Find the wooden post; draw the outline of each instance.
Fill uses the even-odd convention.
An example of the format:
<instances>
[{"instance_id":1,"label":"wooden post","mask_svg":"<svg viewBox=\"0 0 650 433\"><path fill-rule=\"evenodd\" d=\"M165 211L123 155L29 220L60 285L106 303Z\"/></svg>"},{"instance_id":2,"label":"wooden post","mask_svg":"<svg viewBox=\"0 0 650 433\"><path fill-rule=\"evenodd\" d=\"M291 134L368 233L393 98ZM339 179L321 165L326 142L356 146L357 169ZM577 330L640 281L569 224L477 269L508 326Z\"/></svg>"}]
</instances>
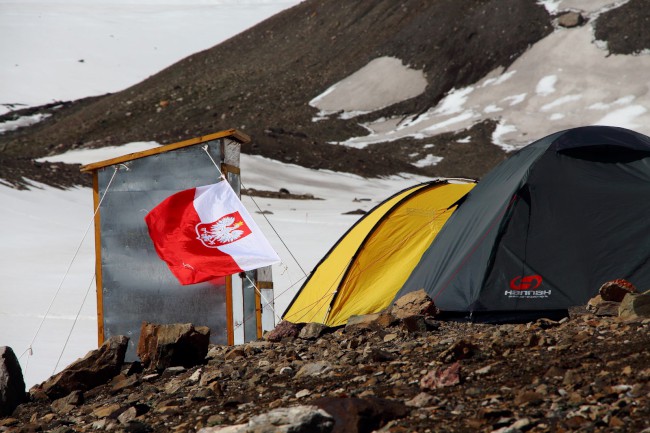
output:
<instances>
[{"instance_id":1,"label":"wooden post","mask_svg":"<svg viewBox=\"0 0 650 433\"><path fill-rule=\"evenodd\" d=\"M95 246L95 263L97 310L98 332L98 348L103 344L105 338L104 334L103 311L103 283L102 279L101 246L100 213L98 208L100 202L99 189L98 170L92 171L93 181L93 207L95 214L94 218Z\"/></svg>"},{"instance_id":2,"label":"wooden post","mask_svg":"<svg viewBox=\"0 0 650 433\"><path fill-rule=\"evenodd\" d=\"M227 334L227 344L232 346L234 343L234 334L233 311L233 302L232 291L233 287L232 282L232 276L226 276L226 312Z\"/></svg>"}]
</instances>

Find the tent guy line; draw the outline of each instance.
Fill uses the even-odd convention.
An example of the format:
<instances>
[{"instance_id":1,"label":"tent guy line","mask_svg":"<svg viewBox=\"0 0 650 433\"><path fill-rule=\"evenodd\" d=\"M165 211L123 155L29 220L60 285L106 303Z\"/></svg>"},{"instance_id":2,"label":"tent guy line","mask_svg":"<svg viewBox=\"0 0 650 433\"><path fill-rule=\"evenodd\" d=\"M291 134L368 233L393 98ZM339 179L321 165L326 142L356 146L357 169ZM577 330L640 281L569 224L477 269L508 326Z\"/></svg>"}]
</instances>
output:
<instances>
[{"instance_id":1,"label":"tent guy line","mask_svg":"<svg viewBox=\"0 0 650 433\"><path fill-rule=\"evenodd\" d=\"M19 360L26 354L29 354L25 366L25 372L29 363L29 357L33 356L33 346L41 330L44 323L48 317L52 307L60 292L65 282L93 223L101 205L109 190L116 176L120 166L124 167L127 170L129 170L127 166L123 164L119 164L114 167L114 172L109 181L108 185L97 206L85 230L72 258L69 263L65 273L64 273L45 313L42 318L36 331L27 349L20 355ZM90 289L96 276L93 274L88 288L79 309L76 314L71 328L68 334L53 371L53 375L58 366L74 328L80 315Z\"/></svg>"},{"instance_id":2,"label":"tent guy line","mask_svg":"<svg viewBox=\"0 0 650 433\"><path fill-rule=\"evenodd\" d=\"M304 275L307 276L307 274L302 267L293 253L289 248L282 237L279 234L253 197L250 194L249 197L256 207L269 226L276 235L282 244L286 249ZM220 168L209 153L208 150L208 146L204 145L202 148L209 158L222 178L225 180L225 178L221 172ZM243 188L246 189L246 187L240 179L240 183ZM228 141L232 143L232 139Z\"/></svg>"}]
</instances>

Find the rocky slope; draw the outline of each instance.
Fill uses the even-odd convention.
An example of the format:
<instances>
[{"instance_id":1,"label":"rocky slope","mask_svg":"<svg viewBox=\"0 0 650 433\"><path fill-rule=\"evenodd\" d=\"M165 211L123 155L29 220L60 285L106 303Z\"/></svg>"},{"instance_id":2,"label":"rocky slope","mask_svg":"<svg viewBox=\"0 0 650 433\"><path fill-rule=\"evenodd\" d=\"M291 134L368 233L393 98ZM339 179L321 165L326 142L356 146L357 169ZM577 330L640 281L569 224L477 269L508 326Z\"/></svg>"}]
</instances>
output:
<instances>
[{"instance_id":1,"label":"rocky slope","mask_svg":"<svg viewBox=\"0 0 650 433\"><path fill-rule=\"evenodd\" d=\"M11 416L0 418L0 431L16 433L38 431L75 432L106 431L143 432L216 432L224 426L245 424L244 429L226 431L447 432L477 431L488 432L636 431L650 432L650 319L624 319L617 317L600 317L578 310L559 322L543 319L528 324L486 325L437 321L416 316L399 319L387 314L338 329L324 329L315 324L303 328L298 337L277 335L275 341L255 341L239 347L212 346L204 364L188 368L170 367L160 371L144 371L136 364L127 365L107 384L49 399L42 389L33 388L31 402L20 405ZM262 415L277 409L303 411L314 405L332 415L333 425L282 431ZM253 419L266 425L265 429L245 429L248 422Z\"/></svg>"},{"instance_id":2,"label":"rocky slope","mask_svg":"<svg viewBox=\"0 0 650 433\"><path fill-rule=\"evenodd\" d=\"M502 0L447 0L434 2L409 0L397 3L389 0L341 3L329 0L307 0L212 48L186 58L146 80L119 93L8 113L3 119L39 112L52 115L40 123L0 135L0 163L3 167L2 178L20 186L22 176L58 185L88 181L71 168L32 163L33 158L81 147L94 147L152 140L169 143L228 128L239 128L253 137L253 144L243 151L309 167L353 172L370 177L406 171L435 176L479 177L505 156L501 149L490 144L494 123L489 120L461 133L463 137L472 136L471 143L454 143L460 136L445 134L428 141L444 159L439 165L419 168L412 165L412 156L425 145L421 140L407 139L356 149L327 143L366 133L359 123L384 116L423 112L437 103L449 90L472 84L498 66L507 67L531 45L553 31L553 17L536 1ZM307 104L313 97L381 55L395 57L426 74L428 84L423 94L358 118L346 120L333 116L319 122L311 121L317 110ZM645 25L649 15L641 0L633 1L598 17L598 39L611 42L611 52L636 52L650 45Z\"/></svg>"},{"instance_id":3,"label":"rocky slope","mask_svg":"<svg viewBox=\"0 0 650 433\"><path fill-rule=\"evenodd\" d=\"M497 67L507 67L530 46L553 31L554 18L536 1L502 0L448 0L438 1L408 0L397 3L387 0L342 3L329 0L307 0L212 48L186 58L135 86L114 94L20 110L0 117L0 121L41 112L52 115L38 124L0 135L1 177L16 186L24 186L23 176L58 186L90 182L78 174L77 167L33 163L33 158L81 147L94 147L153 140L166 144L235 126L252 136L254 143L243 151L309 167L352 172L366 176L411 172L434 176L479 177L505 157L502 150L490 142L495 122L485 121L457 134L443 134L425 141L436 146L436 153L444 158L438 165L420 168L412 166L414 156L426 143L412 138L357 149L328 143L367 133L358 123L387 116L424 112L438 102L449 90L472 84ZM310 100L377 57L392 56L425 73L428 85L421 95L354 119L346 120L333 116L318 122L311 121L317 110L308 104ZM595 38L608 43L610 53L637 53L650 47L649 13L642 0L633 0L598 16ZM455 142L470 135L470 143Z\"/></svg>"}]
</instances>

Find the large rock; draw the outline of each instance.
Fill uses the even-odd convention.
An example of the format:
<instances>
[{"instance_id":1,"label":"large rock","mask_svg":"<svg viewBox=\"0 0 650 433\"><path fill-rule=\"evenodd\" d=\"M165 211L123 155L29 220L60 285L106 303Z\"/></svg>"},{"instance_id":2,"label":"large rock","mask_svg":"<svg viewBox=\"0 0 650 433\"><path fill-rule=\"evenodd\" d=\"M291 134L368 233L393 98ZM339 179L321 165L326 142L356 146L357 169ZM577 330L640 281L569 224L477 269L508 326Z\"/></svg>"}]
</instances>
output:
<instances>
[{"instance_id":1,"label":"large rock","mask_svg":"<svg viewBox=\"0 0 650 433\"><path fill-rule=\"evenodd\" d=\"M19 362L13 351L10 347L4 346L0 348L0 416L10 415L19 404L27 401L27 395L25 391L25 384Z\"/></svg>"},{"instance_id":2,"label":"large rock","mask_svg":"<svg viewBox=\"0 0 650 433\"><path fill-rule=\"evenodd\" d=\"M265 339L272 342L278 342L285 338L297 338L304 324L298 324L290 322L283 320L271 331L265 335Z\"/></svg>"},{"instance_id":3,"label":"large rock","mask_svg":"<svg viewBox=\"0 0 650 433\"><path fill-rule=\"evenodd\" d=\"M299 338L309 340L314 340L318 338L329 330L329 327L323 324L319 323L311 322L313 323L307 323L301 330L299 334Z\"/></svg>"},{"instance_id":4,"label":"large rock","mask_svg":"<svg viewBox=\"0 0 650 433\"><path fill-rule=\"evenodd\" d=\"M204 363L208 350L210 334L210 328L203 326L195 327L191 324L152 324L144 321L141 326L140 337L137 349L137 353L144 367L161 371L169 367L178 366L189 368Z\"/></svg>"},{"instance_id":5,"label":"large rock","mask_svg":"<svg viewBox=\"0 0 650 433\"><path fill-rule=\"evenodd\" d=\"M51 399L56 399L66 396L74 391L85 391L106 383L119 373L123 364L129 338L125 336L114 336L104 342L100 348L89 352L84 358L79 359L71 364L62 371L41 384L38 389L42 390Z\"/></svg>"},{"instance_id":6,"label":"large rock","mask_svg":"<svg viewBox=\"0 0 650 433\"><path fill-rule=\"evenodd\" d=\"M353 315L348 320L345 327L346 332L350 332L365 329L376 331L385 329L396 323L396 318L389 312L381 312L383 313L378 313L363 315Z\"/></svg>"},{"instance_id":7,"label":"large rock","mask_svg":"<svg viewBox=\"0 0 650 433\"><path fill-rule=\"evenodd\" d=\"M646 291L646 292L639 294L630 293L625 296L622 301L619 308L619 316L625 318L650 318L650 291Z\"/></svg>"},{"instance_id":8,"label":"large rock","mask_svg":"<svg viewBox=\"0 0 650 433\"><path fill-rule=\"evenodd\" d=\"M586 307L587 310L597 316L617 316L620 304L620 302L604 301L601 295L597 295L589 300Z\"/></svg>"},{"instance_id":9,"label":"large rock","mask_svg":"<svg viewBox=\"0 0 650 433\"><path fill-rule=\"evenodd\" d=\"M404 417L408 414L409 410L404 404L398 401L379 398L347 398L326 397L314 400L311 404L319 407L329 414L333 416L335 423L332 433L355 433L370 432L379 429L387 423L392 420Z\"/></svg>"},{"instance_id":10,"label":"large rock","mask_svg":"<svg viewBox=\"0 0 650 433\"><path fill-rule=\"evenodd\" d=\"M408 317L421 315L426 316L436 316L439 312L433 301L423 289L408 293L396 300L392 307L391 312L397 319L403 319Z\"/></svg>"},{"instance_id":11,"label":"large rock","mask_svg":"<svg viewBox=\"0 0 650 433\"><path fill-rule=\"evenodd\" d=\"M258 415L251 418L247 424L242 424L224 427L209 427L203 428L197 433L329 433L333 431L334 421L331 415L315 406L295 406L287 408L279 408L265 414Z\"/></svg>"},{"instance_id":12,"label":"large rock","mask_svg":"<svg viewBox=\"0 0 650 433\"><path fill-rule=\"evenodd\" d=\"M638 292L635 286L630 282L626 280L622 279L617 279L604 283L599 289L599 293L603 301L612 302L621 302L625 296L629 293L636 293Z\"/></svg>"},{"instance_id":13,"label":"large rock","mask_svg":"<svg viewBox=\"0 0 650 433\"><path fill-rule=\"evenodd\" d=\"M570 28L576 27L582 25L585 21L584 17L578 12L571 11L563 14L558 17L558 23L561 27Z\"/></svg>"}]
</instances>

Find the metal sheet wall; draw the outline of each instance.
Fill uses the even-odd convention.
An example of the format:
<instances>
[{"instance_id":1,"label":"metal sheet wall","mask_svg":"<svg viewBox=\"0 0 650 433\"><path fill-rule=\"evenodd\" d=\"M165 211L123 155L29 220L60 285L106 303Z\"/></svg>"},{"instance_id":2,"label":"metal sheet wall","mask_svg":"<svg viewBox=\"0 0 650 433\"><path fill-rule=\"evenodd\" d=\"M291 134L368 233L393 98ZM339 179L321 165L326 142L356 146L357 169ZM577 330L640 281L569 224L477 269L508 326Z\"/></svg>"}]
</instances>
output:
<instances>
[{"instance_id":1,"label":"metal sheet wall","mask_svg":"<svg viewBox=\"0 0 650 433\"><path fill-rule=\"evenodd\" d=\"M127 360L131 361L137 358L135 353L142 321L157 323L190 323L207 326L211 329L211 342L217 344L227 344L225 278L220 278L213 281L189 286L181 286L157 254L150 239L144 219L148 212L165 198L178 191L217 182L219 178L219 172L204 150L204 145L216 163L224 162L222 138L202 144L133 160L126 163L98 169L99 194L101 198L113 177L112 183L100 207L101 241L101 265L104 338L122 334L130 337ZM235 191L239 191L239 176L228 175L228 179ZM228 157L228 164L239 166L239 154Z\"/></svg>"}]
</instances>

